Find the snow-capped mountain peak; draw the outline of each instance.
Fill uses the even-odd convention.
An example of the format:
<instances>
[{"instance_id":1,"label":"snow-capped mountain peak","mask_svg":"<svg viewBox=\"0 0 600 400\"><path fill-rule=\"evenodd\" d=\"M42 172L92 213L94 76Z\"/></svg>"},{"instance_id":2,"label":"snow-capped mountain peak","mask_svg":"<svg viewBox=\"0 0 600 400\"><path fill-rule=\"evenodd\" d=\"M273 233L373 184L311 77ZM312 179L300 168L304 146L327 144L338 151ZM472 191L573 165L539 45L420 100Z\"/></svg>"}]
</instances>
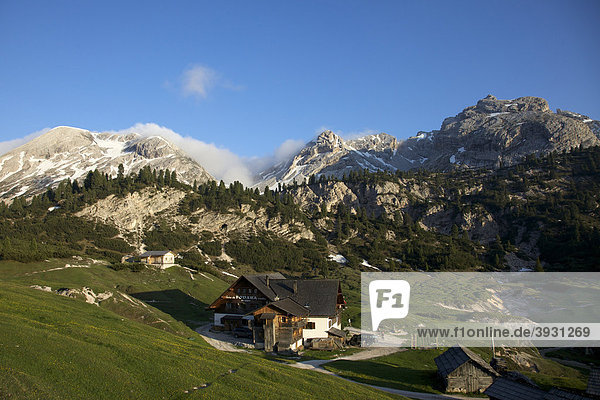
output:
<instances>
[{"instance_id":1,"label":"snow-capped mountain peak","mask_svg":"<svg viewBox=\"0 0 600 400\"><path fill-rule=\"evenodd\" d=\"M42 192L49 186L55 185L67 178L74 180L83 178L89 171L95 169L113 176L117 174L119 164L123 164L126 174L139 171L143 166L149 166L154 169L163 169L176 170L180 180L189 184L195 180L199 183L213 179L200 165L171 143L159 136L144 137L135 133L126 134L91 132L83 129L65 126L59 126L0 157L0 198L10 198L25 194L34 194Z\"/></svg>"},{"instance_id":2,"label":"snow-capped mountain peak","mask_svg":"<svg viewBox=\"0 0 600 400\"><path fill-rule=\"evenodd\" d=\"M396 168L391 163L399 142L392 136L382 133L363 137L346 141L331 131L324 131L315 139L310 142L287 162L281 163L259 174L255 186L261 188L267 185L274 188L278 183L289 184L295 182L300 183L311 176L330 175L341 176L349 171L366 168L372 170Z\"/></svg>"}]
</instances>

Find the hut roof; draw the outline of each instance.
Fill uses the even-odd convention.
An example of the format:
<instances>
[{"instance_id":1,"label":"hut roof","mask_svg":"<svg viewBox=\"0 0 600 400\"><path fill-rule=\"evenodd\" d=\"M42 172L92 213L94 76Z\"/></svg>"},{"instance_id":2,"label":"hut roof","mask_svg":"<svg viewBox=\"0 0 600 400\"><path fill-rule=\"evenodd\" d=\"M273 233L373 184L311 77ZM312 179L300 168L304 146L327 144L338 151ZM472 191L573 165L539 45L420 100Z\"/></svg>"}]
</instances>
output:
<instances>
[{"instance_id":1,"label":"hut roof","mask_svg":"<svg viewBox=\"0 0 600 400\"><path fill-rule=\"evenodd\" d=\"M600 368L595 368L591 370L588 380L588 384L586 393L593 395L600 396Z\"/></svg>"},{"instance_id":2,"label":"hut roof","mask_svg":"<svg viewBox=\"0 0 600 400\"><path fill-rule=\"evenodd\" d=\"M344 331L334 327L332 327L327 331L330 335L339 337L343 338L346 338L346 334Z\"/></svg>"},{"instance_id":3,"label":"hut roof","mask_svg":"<svg viewBox=\"0 0 600 400\"><path fill-rule=\"evenodd\" d=\"M140 255L140 257L158 256L166 255L167 254L172 252L167 250L166 250L164 251L148 251Z\"/></svg>"},{"instance_id":4,"label":"hut roof","mask_svg":"<svg viewBox=\"0 0 600 400\"><path fill-rule=\"evenodd\" d=\"M272 288L267 283L267 278L269 278L269 281L277 279L277 280L286 278L282 274L277 272L278 273L262 274L257 274L243 275L242 277L249 281L253 285L271 301L275 300L276 295Z\"/></svg>"},{"instance_id":5,"label":"hut roof","mask_svg":"<svg viewBox=\"0 0 600 400\"><path fill-rule=\"evenodd\" d=\"M281 273L273 273L271 274L262 274L242 275L246 279L266 296L270 301L275 302L280 300L289 298L308 310L311 316L330 316L336 314L337 297L339 286L339 280L331 279L286 279ZM269 281L267 286L267 276Z\"/></svg>"},{"instance_id":6,"label":"hut roof","mask_svg":"<svg viewBox=\"0 0 600 400\"><path fill-rule=\"evenodd\" d=\"M546 392L536 387L521 383L505 378L498 378L483 392L491 398L502 400L542 400L545 398Z\"/></svg>"},{"instance_id":7,"label":"hut roof","mask_svg":"<svg viewBox=\"0 0 600 400\"><path fill-rule=\"evenodd\" d=\"M542 398L545 400L586 400L590 398L555 388L553 388Z\"/></svg>"},{"instance_id":8,"label":"hut roof","mask_svg":"<svg viewBox=\"0 0 600 400\"><path fill-rule=\"evenodd\" d=\"M337 297L339 286L339 280L331 279L309 279L305 280L295 279L284 279L271 281L271 287L279 298L290 298L310 311L310 316L330 316L336 314Z\"/></svg>"},{"instance_id":9,"label":"hut roof","mask_svg":"<svg viewBox=\"0 0 600 400\"><path fill-rule=\"evenodd\" d=\"M472 361L482 369L495 377L499 375L493 368L478 355L467 348L460 346L454 346L450 348L442 354L434 359L441 376L446 377L455 370L467 362Z\"/></svg>"}]
</instances>

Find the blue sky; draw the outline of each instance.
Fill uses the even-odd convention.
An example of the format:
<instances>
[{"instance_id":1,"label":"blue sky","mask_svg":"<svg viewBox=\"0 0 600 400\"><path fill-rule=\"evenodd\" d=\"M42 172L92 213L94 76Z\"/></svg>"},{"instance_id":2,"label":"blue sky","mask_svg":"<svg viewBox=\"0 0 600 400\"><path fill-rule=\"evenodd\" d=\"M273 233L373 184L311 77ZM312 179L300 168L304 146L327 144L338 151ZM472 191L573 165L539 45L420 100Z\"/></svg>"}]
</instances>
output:
<instances>
[{"instance_id":1,"label":"blue sky","mask_svg":"<svg viewBox=\"0 0 600 400\"><path fill-rule=\"evenodd\" d=\"M438 129L444 118L455 114L490 93L504 99L530 95L547 98L552 109L568 109L600 119L600 23L600 1L172 1L0 1L0 142L17 139L44 128L67 125L98 131L125 129L139 123L152 123L244 157L270 155L287 139L290 146L308 141L323 127L348 135L370 131L385 132L403 139L421 130Z\"/></svg>"}]
</instances>

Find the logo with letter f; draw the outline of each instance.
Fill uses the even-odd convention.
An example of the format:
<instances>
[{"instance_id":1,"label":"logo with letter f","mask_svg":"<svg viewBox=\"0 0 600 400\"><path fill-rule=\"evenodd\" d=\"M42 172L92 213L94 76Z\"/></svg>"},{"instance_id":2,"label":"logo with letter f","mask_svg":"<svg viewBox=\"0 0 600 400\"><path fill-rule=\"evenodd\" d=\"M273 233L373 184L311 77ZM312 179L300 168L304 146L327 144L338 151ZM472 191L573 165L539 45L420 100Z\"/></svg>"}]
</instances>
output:
<instances>
[{"instance_id":1,"label":"logo with letter f","mask_svg":"<svg viewBox=\"0 0 600 400\"><path fill-rule=\"evenodd\" d=\"M404 318L408 315L410 292L410 284L404 280L374 280L369 283L369 294L371 314L372 326L373 331L377 331L381 322L386 319L400 319Z\"/></svg>"}]
</instances>

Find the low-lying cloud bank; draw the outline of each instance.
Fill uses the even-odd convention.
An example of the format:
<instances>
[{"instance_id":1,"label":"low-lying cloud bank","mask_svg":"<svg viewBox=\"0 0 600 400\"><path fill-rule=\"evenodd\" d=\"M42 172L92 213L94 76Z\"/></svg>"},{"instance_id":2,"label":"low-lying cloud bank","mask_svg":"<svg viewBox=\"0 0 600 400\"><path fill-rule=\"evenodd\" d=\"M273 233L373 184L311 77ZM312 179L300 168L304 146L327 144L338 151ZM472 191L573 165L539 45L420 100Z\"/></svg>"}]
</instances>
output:
<instances>
[{"instance_id":1,"label":"low-lying cloud bank","mask_svg":"<svg viewBox=\"0 0 600 400\"><path fill-rule=\"evenodd\" d=\"M247 186L254 184L256 175L270 166L285 160L300 150L305 143L300 140L287 140L277 147L271 155L260 157L240 157L226 148L217 146L213 143L207 143L189 136L184 136L170 129L154 123L139 123L129 128L114 132L119 134L137 133L145 137L154 136L161 136L176 145L206 169L215 179L230 183L234 181L239 181Z\"/></svg>"},{"instance_id":2,"label":"low-lying cloud bank","mask_svg":"<svg viewBox=\"0 0 600 400\"><path fill-rule=\"evenodd\" d=\"M33 132L21 138L14 139L2 142L0 142L0 156L1 156L10 151L36 138L49 131L51 128L46 128Z\"/></svg>"},{"instance_id":3,"label":"low-lying cloud bank","mask_svg":"<svg viewBox=\"0 0 600 400\"><path fill-rule=\"evenodd\" d=\"M131 127L113 132L119 134L136 133L145 137L156 136L161 136L177 146L206 169L215 179L224 181L228 183L238 180L246 185L253 183L253 174L245 164L242 158L238 156L226 148L220 147L212 143L207 143L189 136L183 136L172 130L154 123L138 123Z\"/></svg>"}]
</instances>

